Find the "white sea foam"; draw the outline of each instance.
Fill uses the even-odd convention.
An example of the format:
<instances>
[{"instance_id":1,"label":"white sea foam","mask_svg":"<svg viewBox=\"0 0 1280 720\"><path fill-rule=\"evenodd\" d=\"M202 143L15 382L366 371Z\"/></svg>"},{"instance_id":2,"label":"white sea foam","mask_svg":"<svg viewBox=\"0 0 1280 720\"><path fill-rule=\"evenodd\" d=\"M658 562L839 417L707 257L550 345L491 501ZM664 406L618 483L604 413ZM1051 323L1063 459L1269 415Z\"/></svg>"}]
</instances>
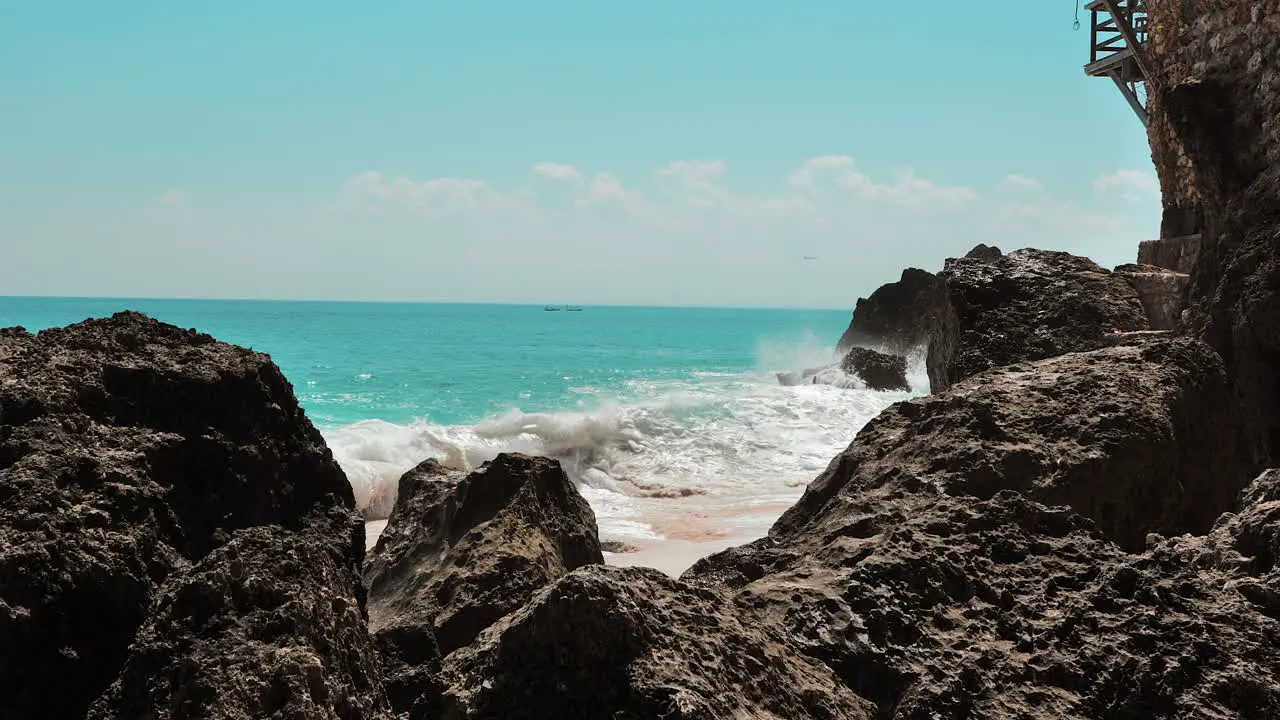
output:
<instances>
[{"instance_id":1,"label":"white sea foam","mask_svg":"<svg viewBox=\"0 0 1280 720\"><path fill-rule=\"evenodd\" d=\"M911 362L912 393L883 393L866 390L836 371L818 383L783 387L769 370L747 375L706 373L684 382L634 381L627 402L604 400L590 412L529 413L514 411L472 425L394 424L372 419L324 433L353 487L358 504L367 519L385 518L393 505L399 475L429 456L457 469L470 470L506 451L556 457L596 511L603 538L626 541L664 537L691 540L711 539L734 533L761 532L850 441L861 427L889 404L928 390L922 362L917 356ZM830 355L799 351L775 353L762 348L763 367L792 369L831 361ZM604 395L594 388L575 388L576 393Z\"/></svg>"}]
</instances>

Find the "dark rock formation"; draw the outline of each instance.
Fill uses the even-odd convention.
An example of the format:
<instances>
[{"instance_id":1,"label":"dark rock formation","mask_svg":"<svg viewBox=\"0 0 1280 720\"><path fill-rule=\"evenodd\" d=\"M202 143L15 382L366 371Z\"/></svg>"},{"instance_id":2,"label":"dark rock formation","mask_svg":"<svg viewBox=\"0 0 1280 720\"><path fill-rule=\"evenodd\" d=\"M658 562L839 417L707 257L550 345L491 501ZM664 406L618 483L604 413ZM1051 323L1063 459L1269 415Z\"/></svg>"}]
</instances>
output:
<instances>
[{"instance_id":1,"label":"dark rock formation","mask_svg":"<svg viewBox=\"0 0 1280 720\"><path fill-rule=\"evenodd\" d=\"M308 671L309 688L341 697L351 719L382 702L377 682L356 685L369 645L355 629L364 627L358 574L364 536L347 480L295 400L290 386L268 357L128 312L32 335L15 328L0 332L0 538L0 687L6 688L4 715L19 718L80 718L130 661L133 672L126 687L174 688L158 674L166 651L196 689L224 687L221 680L203 674L218 665L231 675L257 647L255 629L231 630L226 624L271 615L276 580L261 578L262 592L238 592L239 573L273 567L247 539L228 545L240 530L268 526L297 553L328 560L298 580L320 596L294 598L295 603L322 603L333 618L275 627L269 638L279 649L311 645L319 669ZM166 613L197 609L200 615L181 622L203 622L199 659L179 657L191 643L193 627L167 624ZM315 694L303 699L283 691L272 700L282 711L317 707ZM118 706L126 716L149 717L149 699L130 695ZM221 700L210 696L204 712L218 716ZM138 654L128 650L140 628Z\"/></svg>"},{"instance_id":2,"label":"dark rock formation","mask_svg":"<svg viewBox=\"0 0 1280 720\"><path fill-rule=\"evenodd\" d=\"M506 718L510 720L556 718L711 720L721 718L799 718L854 720L873 717L870 705L841 685L823 665L808 660L783 643L775 633L739 620L721 595L673 580L652 569L597 566L576 570L539 594L533 601L483 633L477 643L450 656L445 663L449 682L442 717L448 720L467 718Z\"/></svg>"},{"instance_id":3,"label":"dark rock formation","mask_svg":"<svg viewBox=\"0 0 1280 720\"><path fill-rule=\"evenodd\" d=\"M1253 433L1249 455L1258 467L1273 465L1280 456L1280 375L1274 371L1280 358L1280 306L1275 288L1280 287L1280 119L1280 4L1218 0L1182 3L1163 0L1150 3L1152 33L1147 54L1152 73L1149 136L1167 208L1199 206L1203 211L1204 230L1190 290L1191 328L1222 354L1233 382L1233 394L1247 416Z\"/></svg>"},{"instance_id":4,"label":"dark rock formation","mask_svg":"<svg viewBox=\"0 0 1280 720\"><path fill-rule=\"evenodd\" d=\"M980 256L948 260L940 277L948 289L958 320L959 336L948 369L948 383L955 383L989 368L1105 347L1107 336L1117 331L1148 330L1148 323L1136 292L1129 284L1087 258L1060 252L1024 249L991 258Z\"/></svg>"},{"instance_id":5,"label":"dark rock formation","mask_svg":"<svg viewBox=\"0 0 1280 720\"><path fill-rule=\"evenodd\" d=\"M1152 330L1175 330L1181 325L1182 314L1186 307L1186 295L1189 284L1189 276L1183 273L1147 265L1123 265L1115 268L1115 273L1127 281L1137 293Z\"/></svg>"},{"instance_id":6,"label":"dark rock formation","mask_svg":"<svg viewBox=\"0 0 1280 720\"><path fill-rule=\"evenodd\" d=\"M926 369L933 390L941 390L948 386L948 371L959 332L958 323L945 283L935 275L919 269L910 268L904 271L899 281L880 287L868 298L858 300L849 326L838 343L837 351L844 354L855 347L878 348L897 355L907 355L922 348L927 348Z\"/></svg>"},{"instance_id":7,"label":"dark rock formation","mask_svg":"<svg viewBox=\"0 0 1280 720\"><path fill-rule=\"evenodd\" d=\"M311 530L299 534L274 525L242 530L188 570L174 574L162 585L146 622L137 635L119 679L89 713L90 720L151 717L188 718L235 717L282 717L342 719L386 717L377 662L362 609L350 592L334 592L352 587L346 538Z\"/></svg>"},{"instance_id":8,"label":"dark rock formation","mask_svg":"<svg viewBox=\"0 0 1280 720\"><path fill-rule=\"evenodd\" d=\"M1009 366L973 377L947 393L894 406L866 426L852 446L810 485L802 499L778 521L780 526L794 526L834 496L860 487L861 478L910 471L948 493L986 497L1005 489L1017 490L1045 504L1068 505L1096 522L1104 533L1126 548L1141 549L1148 533L1205 532L1218 515L1230 509L1248 474L1248 466L1238 455L1238 426L1219 358L1205 345L1189 340L1138 337L1118 347Z\"/></svg>"},{"instance_id":9,"label":"dark rock formation","mask_svg":"<svg viewBox=\"0 0 1280 720\"><path fill-rule=\"evenodd\" d=\"M881 348L901 354L918 347L928 347L926 364L932 390L936 393L963 379L988 368L1106 347L1110 333L1148 329L1149 325L1137 293L1129 283L1085 258L1060 252L1025 249L1006 254L982 244L961 259L949 259L939 276L915 269L905 271L901 281L880 287L870 298L859 300L849 327L837 347L842 351L857 346Z\"/></svg>"},{"instance_id":10,"label":"dark rock formation","mask_svg":"<svg viewBox=\"0 0 1280 720\"><path fill-rule=\"evenodd\" d=\"M1247 492L1244 511L1213 521L1217 513L1234 508L1242 460L1231 444L1231 402L1221 394L1226 381L1215 354L1193 341L1141 336L1129 345L988 371L940 395L898 404L870 423L763 540L707 558L685 574L685 581L734 590L736 607L760 626L782 628L798 649L830 666L850 688L879 705L878 717L911 720L971 717L1137 718L1158 717L1273 717L1280 708L1280 625L1274 612L1276 539L1280 534L1279 479L1262 478ZM1201 538L1160 539L1184 532L1209 533Z\"/></svg>"},{"instance_id":11,"label":"dark rock formation","mask_svg":"<svg viewBox=\"0 0 1280 720\"><path fill-rule=\"evenodd\" d=\"M472 642L483 629L527 603L538 590L577 567L603 562L594 514L555 460L506 453L467 476L447 471L430 459L402 476L398 498L389 522L368 560L364 574L369 590L370 625L387 667L388 692L397 711L409 712L412 717L430 717L440 690L437 679L440 658Z\"/></svg>"},{"instance_id":12,"label":"dark rock formation","mask_svg":"<svg viewBox=\"0 0 1280 720\"><path fill-rule=\"evenodd\" d=\"M1003 255L1002 251L997 247L985 245L980 243L963 256L968 259L975 259L992 261L997 260Z\"/></svg>"},{"instance_id":13,"label":"dark rock formation","mask_svg":"<svg viewBox=\"0 0 1280 720\"><path fill-rule=\"evenodd\" d=\"M860 347L853 347L842 360L841 366L844 371L859 376L869 389L879 391L909 391L911 388L906 378L907 360L899 355L891 355Z\"/></svg>"},{"instance_id":14,"label":"dark rock formation","mask_svg":"<svg viewBox=\"0 0 1280 720\"><path fill-rule=\"evenodd\" d=\"M1199 256L1202 239L1200 235L1188 235L1190 236L1170 237L1139 242L1138 264L1157 267L1188 275L1194 270Z\"/></svg>"}]
</instances>

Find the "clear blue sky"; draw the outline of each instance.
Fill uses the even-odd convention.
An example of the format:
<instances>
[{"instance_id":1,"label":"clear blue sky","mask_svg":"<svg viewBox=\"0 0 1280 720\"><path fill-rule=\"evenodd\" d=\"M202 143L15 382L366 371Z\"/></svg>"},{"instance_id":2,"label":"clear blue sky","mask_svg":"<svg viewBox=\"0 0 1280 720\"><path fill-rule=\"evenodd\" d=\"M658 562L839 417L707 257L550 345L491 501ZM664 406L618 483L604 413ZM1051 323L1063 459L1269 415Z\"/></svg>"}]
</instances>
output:
<instances>
[{"instance_id":1,"label":"clear blue sky","mask_svg":"<svg viewBox=\"0 0 1280 720\"><path fill-rule=\"evenodd\" d=\"M1157 233L1159 206L1143 130L1110 82L1084 77L1088 27L1072 32L1072 0L1026 3L828 1L466 2L103 2L8 0L0 10L0 294L331 298L846 307L910 263L931 269L978 242L1069 249L1112 264L1131 260L1138 241Z\"/></svg>"}]
</instances>

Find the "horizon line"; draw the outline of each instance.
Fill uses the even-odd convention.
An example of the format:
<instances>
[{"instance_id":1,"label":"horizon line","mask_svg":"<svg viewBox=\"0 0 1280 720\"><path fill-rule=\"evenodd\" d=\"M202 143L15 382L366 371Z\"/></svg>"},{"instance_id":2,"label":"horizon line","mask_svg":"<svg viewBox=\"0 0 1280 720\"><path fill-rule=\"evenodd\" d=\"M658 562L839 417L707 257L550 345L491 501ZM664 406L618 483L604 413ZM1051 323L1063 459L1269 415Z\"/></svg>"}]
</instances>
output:
<instances>
[{"instance_id":1,"label":"horizon line","mask_svg":"<svg viewBox=\"0 0 1280 720\"><path fill-rule=\"evenodd\" d=\"M744 305L602 303L572 303L560 302L411 299L388 300L376 299L275 298L265 297L189 297L90 295L29 294L25 295L0 295L0 300L104 300L129 301L210 302L246 303L251 302L315 304L330 303L401 305L459 305L513 307L552 307L571 306L584 308L742 310L831 311L853 311L848 307L836 307Z\"/></svg>"}]
</instances>

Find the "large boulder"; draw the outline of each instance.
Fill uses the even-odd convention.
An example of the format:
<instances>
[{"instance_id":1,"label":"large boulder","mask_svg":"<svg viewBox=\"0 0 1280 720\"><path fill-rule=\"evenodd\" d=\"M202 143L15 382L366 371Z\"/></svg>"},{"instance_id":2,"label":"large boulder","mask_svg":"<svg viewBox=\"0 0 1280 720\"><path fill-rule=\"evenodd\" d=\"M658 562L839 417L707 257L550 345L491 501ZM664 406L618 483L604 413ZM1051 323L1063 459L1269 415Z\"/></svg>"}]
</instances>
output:
<instances>
[{"instance_id":1,"label":"large boulder","mask_svg":"<svg viewBox=\"0 0 1280 720\"><path fill-rule=\"evenodd\" d=\"M1152 330L1177 330L1181 325L1183 311L1186 309L1186 296L1190 281L1188 274L1149 265L1123 265L1115 268L1115 273L1126 280L1138 294Z\"/></svg>"},{"instance_id":2,"label":"large boulder","mask_svg":"<svg viewBox=\"0 0 1280 720\"><path fill-rule=\"evenodd\" d=\"M574 571L537 595L532 602L484 632L475 644L450 656L445 663L448 682L441 718L496 718L538 720L544 718L638 720L654 718L710 720L725 718L864 720L874 717L871 705L844 687L824 665L808 660L784 643L777 633L740 620L720 594L681 583L649 568L595 566Z\"/></svg>"},{"instance_id":3,"label":"large boulder","mask_svg":"<svg viewBox=\"0 0 1280 720\"><path fill-rule=\"evenodd\" d=\"M914 268L904 270L899 281L882 286L869 297L858 300L849 326L838 342L837 351L844 354L857 347L878 349L891 354L905 356L922 349L926 349L926 370L932 387L939 391L948 385L948 370L959 334L958 321L945 283L934 274Z\"/></svg>"},{"instance_id":4,"label":"large boulder","mask_svg":"<svg viewBox=\"0 0 1280 720\"><path fill-rule=\"evenodd\" d=\"M603 562L594 513L555 460L505 453L468 475L447 470L431 459L401 477L397 501L386 527L366 564L364 575L369 591L370 624L386 666L388 690L395 709L416 717L430 717L440 690L437 680L440 658L472 642L483 629L525 604L546 585L580 566Z\"/></svg>"},{"instance_id":5,"label":"large boulder","mask_svg":"<svg viewBox=\"0 0 1280 720\"><path fill-rule=\"evenodd\" d=\"M1251 470L1238 451L1239 424L1220 359L1204 343L1141 334L1115 347L1002 367L971 378L944 393L895 405L865 426L855 441L808 488L797 504L781 517L775 528L797 528L839 494L859 492L865 482L897 473L910 473L948 493L987 498L1002 490L1013 489L1049 505L1068 505L1096 522L1102 531L1125 548L1141 549L1148 533L1202 532L1232 506Z\"/></svg>"},{"instance_id":6,"label":"large boulder","mask_svg":"<svg viewBox=\"0 0 1280 720\"><path fill-rule=\"evenodd\" d=\"M271 636L279 648L314 643L319 669L314 681L354 710L345 716L356 719L382 702L378 683L353 684L371 650L363 635L362 594L358 573L364 538L349 483L294 398L290 385L268 357L129 312L33 335L19 329L0 330L0 686L5 687L4 713L10 717L79 718L121 673L137 634L154 608L182 586L207 587L215 594L231 591L186 573L236 573L264 566L244 545L218 552L244 529L273 526L283 539L296 537L297 551L328 558L331 565L300 584L291 601L337 603L357 609L321 629L282 626ZM210 628L255 614L260 602L277 602L251 593L235 595L234 612L206 606ZM225 633L203 645L207 669L219 653L232 664L253 640ZM144 642L150 667L158 667L166 648L180 655L187 636L163 638L153 633ZM130 716L150 717L150 710L133 704Z\"/></svg>"},{"instance_id":7,"label":"large boulder","mask_svg":"<svg viewBox=\"0 0 1280 720\"><path fill-rule=\"evenodd\" d=\"M146 622L137 634L120 677L87 715L90 720L155 717L182 718L311 718L327 720L387 717L377 657L371 645L363 609L352 595L334 590L351 586L350 558L330 537L315 530L297 533L275 525L237 531L230 541L161 585Z\"/></svg>"},{"instance_id":8,"label":"large boulder","mask_svg":"<svg viewBox=\"0 0 1280 720\"><path fill-rule=\"evenodd\" d=\"M869 389L879 391L910 391L911 387L906 377L907 359L900 355L892 355L861 347L855 347L850 349L843 359L841 365L843 370L860 378Z\"/></svg>"},{"instance_id":9,"label":"large boulder","mask_svg":"<svg viewBox=\"0 0 1280 720\"><path fill-rule=\"evenodd\" d=\"M952 384L990 368L1105 347L1109 336L1118 331L1140 331L1150 327L1136 291L1129 283L1086 258L1062 252L1024 249L997 256L977 255L947 260L940 277L947 287L958 319L959 336L948 368L947 383Z\"/></svg>"},{"instance_id":10,"label":"large boulder","mask_svg":"<svg viewBox=\"0 0 1280 720\"><path fill-rule=\"evenodd\" d=\"M1125 278L1106 270L1089 259L1060 252L1025 249L1006 254L981 244L963 258L949 259L938 276L914 268L905 271L900 281L881 287L869 298L859 300L850 325L837 346L843 352L855 346L878 348L903 355L917 348L926 348L926 366L932 391L938 392L963 379L988 368L1106 347L1113 333L1150 329L1140 296Z\"/></svg>"},{"instance_id":11,"label":"large boulder","mask_svg":"<svg viewBox=\"0 0 1280 720\"><path fill-rule=\"evenodd\" d=\"M1280 707L1280 687L1270 680L1280 674L1280 626L1272 609L1279 505L1273 491L1249 490L1244 511L1230 516L1246 479L1235 441L1233 411L1220 361L1210 349L1191 340L1144 337L1132 344L986 371L939 395L897 404L869 424L763 540L700 560L682 580L735 592L735 605L752 623L781 629L802 652L829 665L851 689L878 704L878 717L917 720L971 717L1273 717ZM1164 540L1187 532L1203 537Z\"/></svg>"}]
</instances>

